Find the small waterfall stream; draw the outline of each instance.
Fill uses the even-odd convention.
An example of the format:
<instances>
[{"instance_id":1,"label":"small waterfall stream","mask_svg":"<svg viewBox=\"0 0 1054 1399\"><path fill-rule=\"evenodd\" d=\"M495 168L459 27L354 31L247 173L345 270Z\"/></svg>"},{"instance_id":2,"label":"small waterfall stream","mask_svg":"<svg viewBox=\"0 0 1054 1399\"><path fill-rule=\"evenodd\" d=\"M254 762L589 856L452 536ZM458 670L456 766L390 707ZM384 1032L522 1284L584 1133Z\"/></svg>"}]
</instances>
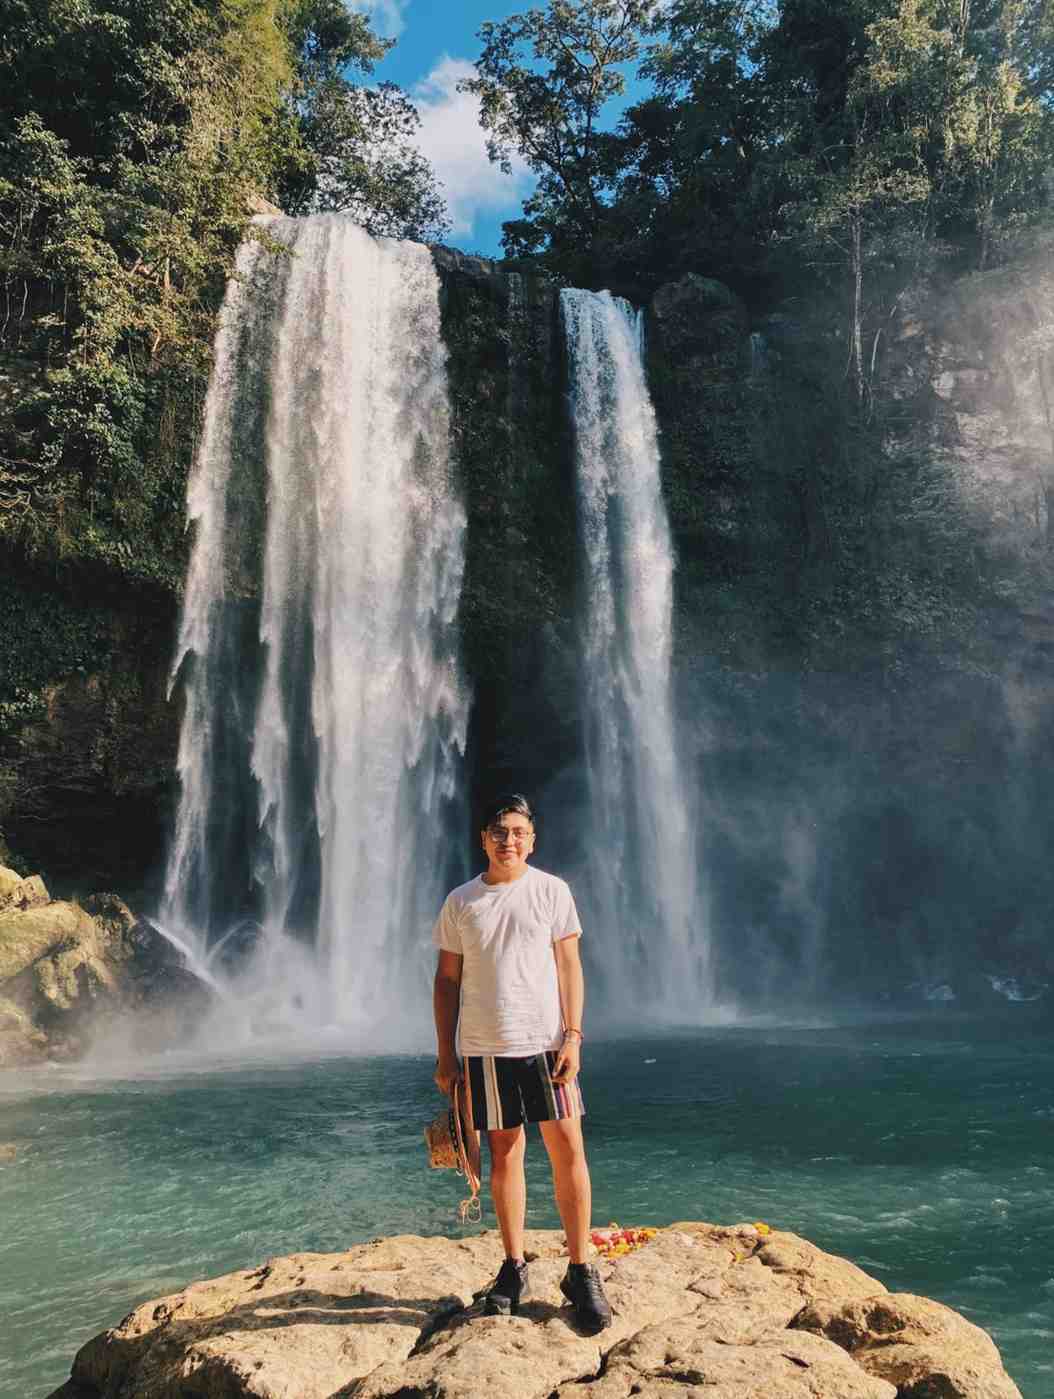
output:
<instances>
[{"instance_id":1,"label":"small waterfall stream","mask_svg":"<svg viewBox=\"0 0 1054 1399\"><path fill-rule=\"evenodd\" d=\"M584 575L581 626L588 803L589 903L603 941L607 985L653 1015L695 1019L710 1000L706 940L698 877L695 809L678 755L671 689L673 553L660 484L658 436L642 363L642 318L625 302L608 294L564 289L560 298L568 351Z\"/></svg>"},{"instance_id":2,"label":"small waterfall stream","mask_svg":"<svg viewBox=\"0 0 1054 1399\"><path fill-rule=\"evenodd\" d=\"M264 220L265 234L290 250L277 253L252 240L242 249L224 308L202 440L187 499L196 531L175 668L186 695L179 764L182 788L159 923L192 947L204 967L233 916L223 886L251 905L262 932L240 983L260 1019L357 1025L408 1015L407 990L432 964L426 935L450 874L451 816L458 804L468 707L458 668L455 620L462 578L465 516L450 479L448 402L436 272L426 247L371 238L344 217ZM242 846L254 852L246 866L218 829L219 813L241 804ZM222 733L232 707L240 744ZM258 521L253 514L266 483L266 512Z\"/></svg>"}]
</instances>

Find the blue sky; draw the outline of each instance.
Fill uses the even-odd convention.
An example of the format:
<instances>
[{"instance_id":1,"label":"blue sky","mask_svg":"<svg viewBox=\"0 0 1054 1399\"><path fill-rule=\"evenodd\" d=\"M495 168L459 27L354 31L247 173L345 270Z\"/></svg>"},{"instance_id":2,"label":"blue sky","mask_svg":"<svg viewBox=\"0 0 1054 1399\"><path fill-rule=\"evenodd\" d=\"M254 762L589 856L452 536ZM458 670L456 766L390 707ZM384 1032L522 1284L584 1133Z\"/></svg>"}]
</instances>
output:
<instances>
[{"instance_id":1,"label":"blue sky","mask_svg":"<svg viewBox=\"0 0 1054 1399\"><path fill-rule=\"evenodd\" d=\"M395 81L412 96L422 120L419 144L443 183L452 223L450 242L466 250L500 257L501 221L518 215L522 200L534 186L534 178L521 162L508 177L487 160L474 98L456 92L458 78L472 75L472 63L481 48L475 35L482 23L525 10L542 0L521 0L521 4L487 0L466 0L462 3L442 4L424 0L347 0L351 7L369 14L375 31L396 40L396 46L376 68L375 78Z\"/></svg>"}]
</instances>

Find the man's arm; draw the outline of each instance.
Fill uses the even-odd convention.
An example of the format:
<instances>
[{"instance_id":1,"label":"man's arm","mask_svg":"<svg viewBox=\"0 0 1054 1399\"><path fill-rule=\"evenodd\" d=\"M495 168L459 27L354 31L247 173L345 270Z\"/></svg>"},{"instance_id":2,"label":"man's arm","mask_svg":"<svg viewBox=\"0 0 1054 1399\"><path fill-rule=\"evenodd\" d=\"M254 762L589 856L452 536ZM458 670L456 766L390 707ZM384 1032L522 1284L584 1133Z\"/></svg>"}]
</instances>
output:
<instances>
[{"instance_id":1,"label":"man's arm","mask_svg":"<svg viewBox=\"0 0 1054 1399\"><path fill-rule=\"evenodd\" d=\"M437 1041L438 1061L434 1077L437 1085L444 1094L452 1096L454 1085L462 1078L456 1051L456 1035L459 1012L463 959L462 955L440 949L434 984L433 1002Z\"/></svg>"},{"instance_id":2,"label":"man's arm","mask_svg":"<svg viewBox=\"0 0 1054 1399\"><path fill-rule=\"evenodd\" d=\"M565 1037L554 1067L553 1081L558 1084L569 1082L577 1075L580 1066L581 1032L584 1003L584 979L579 950L579 936L574 934L555 942L554 948L561 1004L565 1027L579 1031L579 1036L570 1035Z\"/></svg>"}]
</instances>

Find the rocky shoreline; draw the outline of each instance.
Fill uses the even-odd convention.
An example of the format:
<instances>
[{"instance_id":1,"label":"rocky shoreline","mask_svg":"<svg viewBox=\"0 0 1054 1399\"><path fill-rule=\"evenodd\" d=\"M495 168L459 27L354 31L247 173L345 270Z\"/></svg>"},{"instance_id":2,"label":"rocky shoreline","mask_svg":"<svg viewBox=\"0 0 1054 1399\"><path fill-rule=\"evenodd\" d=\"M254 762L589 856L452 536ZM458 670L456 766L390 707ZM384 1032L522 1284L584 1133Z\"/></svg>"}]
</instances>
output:
<instances>
[{"instance_id":1,"label":"rocky shoreline","mask_svg":"<svg viewBox=\"0 0 1054 1399\"><path fill-rule=\"evenodd\" d=\"M874 1399L1022 1399L989 1335L952 1310L926 1298L890 1292L860 1269L792 1234L749 1223L728 1228L701 1222L681 1222L660 1230L644 1247L597 1262L615 1313L614 1325L597 1338L579 1335L557 1287L567 1262L559 1233L533 1230L527 1237L533 1295L517 1317L485 1317L479 1297L499 1265L502 1245L494 1230L460 1238L402 1236L376 1239L338 1254L296 1254L188 1287L176 1294L148 1302L79 1350L69 1379L49 1399L476 1399Z\"/></svg>"},{"instance_id":2,"label":"rocky shoreline","mask_svg":"<svg viewBox=\"0 0 1054 1399\"><path fill-rule=\"evenodd\" d=\"M23 876L0 864L0 1069L81 1058L96 1036L117 1023L129 1027L134 1038L137 1013L145 1011L151 1035L177 1042L205 1007L207 997L200 983L185 969L181 956L149 923L139 920L116 894L100 893L78 901L52 900L41 875Z\"/></svg>"}]
</instances>

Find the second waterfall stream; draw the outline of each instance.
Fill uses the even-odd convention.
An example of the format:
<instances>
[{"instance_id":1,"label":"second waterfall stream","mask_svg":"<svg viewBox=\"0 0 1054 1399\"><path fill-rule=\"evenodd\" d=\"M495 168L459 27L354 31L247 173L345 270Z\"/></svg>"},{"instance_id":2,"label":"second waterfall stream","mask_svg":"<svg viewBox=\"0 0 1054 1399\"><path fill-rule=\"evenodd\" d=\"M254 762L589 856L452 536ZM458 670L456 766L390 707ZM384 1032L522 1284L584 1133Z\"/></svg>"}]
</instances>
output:
<instances>
[{"instance_id":1,"label":"second waterfall stream","mask_svg":"<svg viewBox=\"0 0 1054 1399\"><path fill-rule=\"evenodd\" d=\"M586 902L605 931L603 959L609 971L612 999L624 998L649 1019L695 1020L709 1002L709 966L698 871L697 825L692 796L695 784L686 779L679 753L672 689L673 551L661 487L658 434L644 369L642 316L627 303L606 293L567 289L560 293L568 356L582 558L580 625L583 680L581 700L586 753L589 894Z\"/></svg>"}]
</instances>

